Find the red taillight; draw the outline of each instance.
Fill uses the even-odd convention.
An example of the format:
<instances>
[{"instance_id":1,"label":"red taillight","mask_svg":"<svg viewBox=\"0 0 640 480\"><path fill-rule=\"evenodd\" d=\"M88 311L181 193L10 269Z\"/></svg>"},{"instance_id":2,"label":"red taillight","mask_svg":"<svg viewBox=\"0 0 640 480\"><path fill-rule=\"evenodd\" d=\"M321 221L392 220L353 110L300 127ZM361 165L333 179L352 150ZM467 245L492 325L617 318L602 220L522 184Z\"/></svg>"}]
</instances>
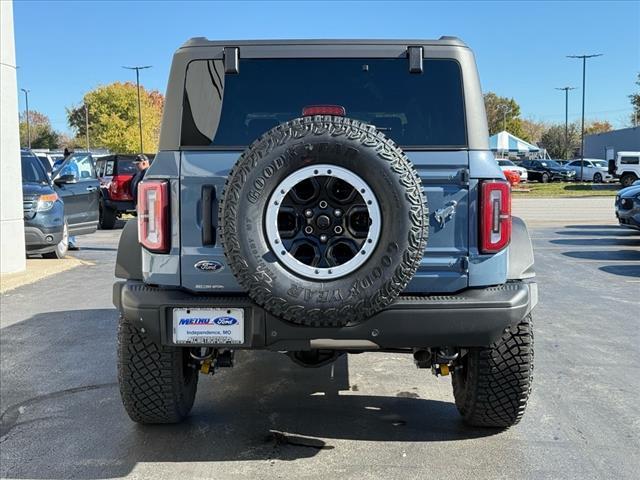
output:
<instances>
[{"instance_id":1,"label":"red taillight","mask_svg":"<svg viewBox=\"0 0 640 480\"><path fill-rule=\"evenodd\" d=\"M158 253L164 253L168 252L170 244L169 219L169 185L167 181L161 180L151 180L141 182L138 186L138 201L137 206L138 228L138 235L140 244L148 250Z\"/></svg>"},{"instance_id":2,"label":"red taillight","mask_svg":"<svg viewBox=\"0 0 640 480\"><path fill-rule=\"evenodd\" d=\"M325 115L346 116L346 111L343 106L333 105L313 105L304 107L302 111L302 116Z\"/></svg>"},{"instance_id":3,"label":"red taillight","mask_svg":"<svg viewBox=\"0 0 640 480\"><path fill-rule=\"evenodd\" d=\"M506 247L510 243L512 225L511 216L511 190L509 184L503 181L483 181L480 186L480 220L479 224L480 236L480 249L481 253L495 253Z\"/></svg>"},{"instance_id":4,"label":"red taillight","mask_svg":"<svg viewBox=\"0 0 640 480\"><path fill-rule=\"evenodd\" d=\"M133 200L130 190L130 186L133 175L114 175L111 180L108 188L110 197L112 200L125 201Z\"/></svg>"}]
</instances>

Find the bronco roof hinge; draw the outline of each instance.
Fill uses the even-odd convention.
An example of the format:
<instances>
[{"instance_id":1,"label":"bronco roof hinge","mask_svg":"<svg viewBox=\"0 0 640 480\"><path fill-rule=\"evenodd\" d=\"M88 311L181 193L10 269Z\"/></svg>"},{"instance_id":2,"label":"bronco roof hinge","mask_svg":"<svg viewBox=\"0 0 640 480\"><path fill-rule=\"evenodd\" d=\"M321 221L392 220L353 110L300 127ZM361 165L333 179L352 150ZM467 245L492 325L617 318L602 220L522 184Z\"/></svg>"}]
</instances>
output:
<instances>
[{"instance_id":1,"label":"bronco roof hinge","mask_svg":"<svg viewBox=\"0 0 640 480\"><path fill-rule=\"evenodd\" d=\"M409 61L409 73L423 73L423 47L419 46L409 46L407 50Z\"/></svg>"},{"instance_id":2,"label":"bronco roof hinge","mask_svg":"<svg viewBox=\"0 0 640 480\"><path fill-rule=\"evenodd\" d=\"M224 69L226 74L239 74L239 47L225 47L223 55L224 59Z\"/></svg>"}]
</instances>

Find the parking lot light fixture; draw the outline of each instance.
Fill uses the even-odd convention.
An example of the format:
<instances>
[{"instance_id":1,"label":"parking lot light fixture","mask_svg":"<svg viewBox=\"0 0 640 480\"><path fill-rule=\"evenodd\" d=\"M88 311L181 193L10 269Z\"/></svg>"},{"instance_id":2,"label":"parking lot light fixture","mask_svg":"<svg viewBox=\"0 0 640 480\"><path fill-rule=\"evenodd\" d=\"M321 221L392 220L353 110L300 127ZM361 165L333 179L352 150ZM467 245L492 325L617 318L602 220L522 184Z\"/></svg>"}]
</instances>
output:
<instances>
[{"instance_id":1,"label":"parking lot light fixture","mask_svg":"<svg viewBox=\"0 0 640 480\"><path fill-rule=\"evenodd\" d=\"M123 68L136 71L137 98L138 106L139 133L140 139L140 154L144 154L143 145L142 126L141 107L140 92L139 71L143 69L147 69L153 67L149 65L150 66L135 66L131 67L125 66L121 67Z\"/></svg>"},{"instance_id":2,"label":"parking lot light fixture","mask_svg":"<svg viewBox=\"0 0 640 480\"><path fill-rule=\"evenodd\" d=\"M585 112L585 100L586 66L586 59L601 56L604 54L592 54L588 55L570 55L566 58L582 59L583 66L582 73L582 104L581 127L581 156L580 177L583 181L584 147L584 134Z\"/></svg>"},{"instance_id":3,"label":"parking lot light fixture","mask_svg":"<svg viewBox=\"0 0 640 480\"><path fill-rule=\"evenodd\" d=\"M31 149L31 143L30 122L30 115L29 111L28 94L31 91L26 89L22 88L21 87L21 91L23 91L25 95L26 113L27 130L28 142L28 148Z\"/></svg>"},{"instance_id":4,"label":"parking lot light fixture","mask_svg":"<svg viewBox=\"0 0 640 480\"><path fill-rule=\"evenodd\" d=\"M566 87L556 87L556 90L561 90L565 92L565 159L569 161L569 153L568 130L568 92L576 88L574 87L564 86Z\"/></svg>"}]
</instances>

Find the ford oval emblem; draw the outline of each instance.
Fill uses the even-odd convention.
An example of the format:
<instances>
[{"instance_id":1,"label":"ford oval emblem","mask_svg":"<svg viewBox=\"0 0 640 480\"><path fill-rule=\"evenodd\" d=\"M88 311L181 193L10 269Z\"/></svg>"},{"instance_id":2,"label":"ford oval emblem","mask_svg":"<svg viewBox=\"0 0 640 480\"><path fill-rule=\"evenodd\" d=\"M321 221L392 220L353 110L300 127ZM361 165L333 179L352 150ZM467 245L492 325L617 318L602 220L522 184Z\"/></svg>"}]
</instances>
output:
<instances>
[{"instance_id":1,"label":"ford oval emblem","mask_svg":"<svg viewBox=\"0 0 640 480\"><path fill-rule=\"evenodd\" d=\"M224 265L220 262L208 260L202 260L195 263L194 268L201 271L206 272L214 272L212 273L218 272L224 269Z\"/></svg>"},{"instance_id":2,"label":"ford oval emblem","mask_svg":"<svg viewBox=\"0 0 640 480\"><path fill-rule=\"evenodd\" d=\"M234 325L238 324L238 320L232 317L224 316L223 317L219 317L214 319L213 321L216 325L223 326L227 326Z\"/></svg>"}]
</instances>

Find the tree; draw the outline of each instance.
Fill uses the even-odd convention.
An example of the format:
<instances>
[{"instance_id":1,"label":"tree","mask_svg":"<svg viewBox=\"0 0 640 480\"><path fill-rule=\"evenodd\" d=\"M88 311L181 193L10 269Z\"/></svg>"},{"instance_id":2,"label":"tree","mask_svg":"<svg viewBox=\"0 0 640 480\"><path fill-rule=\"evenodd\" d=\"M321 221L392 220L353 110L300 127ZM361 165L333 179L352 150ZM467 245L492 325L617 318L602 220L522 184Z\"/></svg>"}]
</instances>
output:
<instances>
[{"instance_id":1,"label":"tree","mask_svg":"<svg viewBox=\"0 0 640 480\"><path fill-rule=\"evenodd\" d=\"M572 158L576 152L580 150L580 128L575 122L568 125L568 148L565 148L565 128L564 124L556 124L549 127L542 135L538 145L547 150L547 153L553 158L563 159L566 158Z\"/></svg>"},{"instance_id":2,"label":"tree","mask_svg":"<svg viewBox=\"0 0 640 480\"><path fill-rule=\"evenodd\" d=\"M544 132L551 126L544 122L538 121L531 119L522 119L521 122L523 134L522 138L534 144L538 144L540 141Z\"/></svg>"},{"instance_id":3,"label":"tree","mask_svg":"<svg viewBox=\"0 0 640 480\"><path fill-rule=\"evenodd\" d=\"M520 113L520 107L513 98L501 97L492 92L487 92L484 96L484 100L488 123L489 130L489 134L492 135L505 129L504 120L506 117L506 129L509 133L529 141L522 126L522 121L519 117ZM505 104L507 107L500 107Z\"/></svg>"},{"instance_id":4,"label":"tree","mask_svg":"<svg viewBox=\"0 0 640 480\"><path fill-rule=\"evenodd\" d=\"M596 120L585 123L585 136L595 134L607 132L611 131L613 128L611 124L607 121L601 121Z\"/></svg>"},{"instance_id":5,"label":"tree","mask_svg":"<svg viewBox=\"0 0 640 480\"><path fill-rule=\"evenodd\" d=\"M140 145L138 122L138 109L136 84L129 82L124 83L116 82L105 86L101 86L85 94L82 104L67 110L68 123L80 139L84 138L86 132L85 105L89 108L89 126L90 142L92 146L103 147L118 153L135 153L139 151ZM153 152L157 150L162 112L164 104L164 97L159 91L148 91L141 86L140 90L143 134L143 147L146 152Z\"/></svg>"},{"instance_id":6,"label":"tree","mask_svg":"<svg viewBox=\"0 0 640 480\"><path fill-rule=\"evenodd\" d=\"M29 127L28 129L26 112L21 113L19 121L20 145L26 148L29 144L28 135L30 129L31 141L31 148L45 148L52 149L59 148L60 142L60 134L53 130L49 118L45 115L37 111L29 110Z\"/></svg>"},{"instance_id":7,"label":"tree","mask_svg":"<svg viewBox=\"0 0 640 480\"><path fill-rule=\"evenodd\" d=\"M634 110L631 115L631 121L633 126L638 126L640 119L640 91L630 94L629 96L633 109ZM640 88L640 73L638 73L636 81L636 85Z\"/></svg>"}]
</instances>

